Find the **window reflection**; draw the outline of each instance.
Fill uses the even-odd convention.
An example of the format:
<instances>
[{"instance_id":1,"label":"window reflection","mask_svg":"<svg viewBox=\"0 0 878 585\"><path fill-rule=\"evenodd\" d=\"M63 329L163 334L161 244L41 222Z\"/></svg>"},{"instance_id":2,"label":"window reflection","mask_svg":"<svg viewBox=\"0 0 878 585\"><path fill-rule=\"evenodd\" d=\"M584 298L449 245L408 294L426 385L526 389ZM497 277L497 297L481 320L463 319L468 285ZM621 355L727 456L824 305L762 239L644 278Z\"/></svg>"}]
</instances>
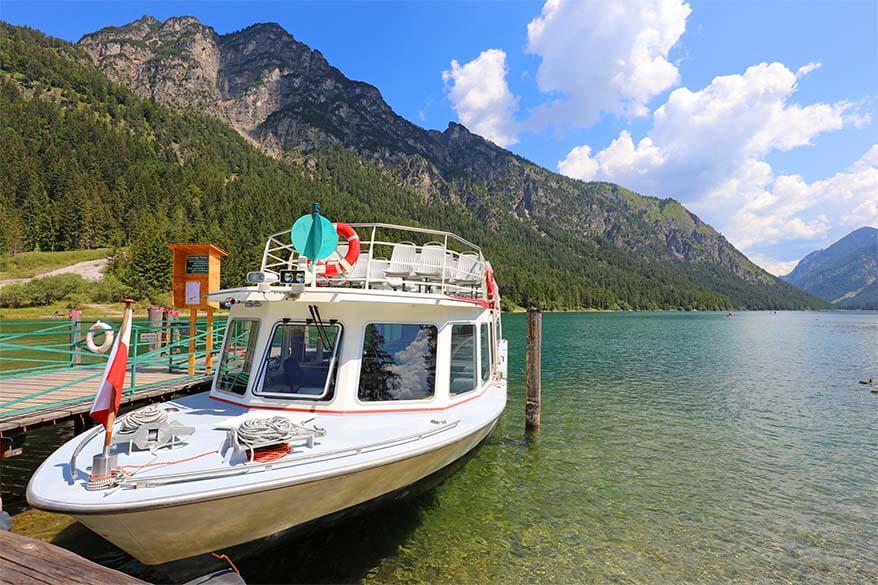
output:
<instances>
[{"instance_id":1,"label":"window reflection","mask_svg":"<svg viewBox=\"0 0 878 585\"><path fill-rule=\"evenodd\" d=\"M218 375L216 385L218 389L243 395L248 385L255 348L259 322L254 320L233 319L228 326L225 345L218 370Z\"/></svg>"},{"instance_id":2,"label":"window reflection","mask_svg":"<svg viewBox=\"0 0 878 585\"><path fill-rule=\"evenodd\" d=\"M490 341L489 339L488 324L483 322L480 329L481 333L480 337L481 337L480 343L481 347L481 379L483 383L489 379L491 365L490 362Z\"/></svg>"},{"instance_id":3,"label":"window reflection","mask_svg":"<svg viewBox=\"0 0 878 585\"><path fill-rule=\"evenodd\" d=\"M452 396L470 391L476 388L477 384L476 375L476 359L475 326L471 324L456 324L452 326L450 364L449 389Z\"/></svg>"},{"instance_id":4,"label":"window reflection","mask_svg":"<svg viewBox=\"0 0 878 585\"><path fill-rule=\"evenodd\" d=\"M358 394L359 400L367 401L410 400L429 398L434 395L437 339L437 328L432 325L408 324L370 324L366 327L363 350Z\"/></svg>"}]
</instances>

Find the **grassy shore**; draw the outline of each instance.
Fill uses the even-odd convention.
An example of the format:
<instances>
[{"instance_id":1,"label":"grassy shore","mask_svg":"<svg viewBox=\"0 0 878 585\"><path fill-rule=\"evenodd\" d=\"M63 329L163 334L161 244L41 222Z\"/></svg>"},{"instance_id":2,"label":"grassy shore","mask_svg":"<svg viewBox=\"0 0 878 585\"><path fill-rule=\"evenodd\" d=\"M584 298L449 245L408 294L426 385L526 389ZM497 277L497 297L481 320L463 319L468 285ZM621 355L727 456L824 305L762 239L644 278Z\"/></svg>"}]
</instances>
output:
<instances>
[{"instance_id":1,"label":"grassy shore","mask_svg":"<svg viewBox=\"0 0 878 585\"><path fill-rule=\"evenodd\" d=\"M0 280L25 278L29 278L60 268L81 262L102 259L107 257L109 251L106 247L97 249L65 251L55 252L25 252L10 256L0 256Z\"/></svg>"},{"instance_id":2,"label":"grassy shore","mask_svg":"<svg viewBox=\"0 0 878 585\"><path fill-rule=\"evenodd\" d=\"M67 319L70 311L69 302L65 301L60 301L44 306L13 308L0 308L0 320L32 320ZM94 303L81 306L83 319L102 317L121 317L123 307L122 303L110 304L102 304ZM136 308L136 313L146 313L146 306Z\"/></svg>"},{"instance_id":3,"label":"grassy shore","mask_svg":"<svg viewBox=\"0 0 878 585\"><path fill-rule=\"evenodd\" d=\"M67 320L70 309L70 303L66 301L61 301L44 306L0 309L0 327L2 327L2 321L23 320L48 320L52 319ZM101 318L121 318L124 305L120 303L90 303L81 305L83 321ZM134 305L134 319L146 319L149 302L141 302ZM219 309L214 311L215 317L222 317L228 314L228 309ZM181 310L181 318L188 318L188 310ZM200 318L204 318L204 312L199 313Z\"/></svg>"}]
</instances>

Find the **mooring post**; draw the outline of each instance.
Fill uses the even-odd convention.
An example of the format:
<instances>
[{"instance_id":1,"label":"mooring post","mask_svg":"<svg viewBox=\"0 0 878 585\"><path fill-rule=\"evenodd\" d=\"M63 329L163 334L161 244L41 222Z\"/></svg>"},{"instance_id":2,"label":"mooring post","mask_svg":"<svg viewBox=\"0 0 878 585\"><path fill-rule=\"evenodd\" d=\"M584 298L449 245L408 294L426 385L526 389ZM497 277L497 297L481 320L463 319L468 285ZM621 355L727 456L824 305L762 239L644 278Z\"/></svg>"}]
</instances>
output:
<instances>
[{"instance_id":1,"label":"mooring post","mask_svg":"<svg viewBox=\"0 0 878 585\"><path fill-rule=\"evenodd\" d=\"M538 430L540 426L541 396L541 310L536 308L529 308L527 314L526 353L526 405L525 414L527 430Z\"/></svg>"},{"instance_id":2,"label":"mooring post","mask_svg":"<svg viewBox=\"0 0 878 585\"><path fill-rule=\"evenodd\" d=\"M79 350L79 344L81 340L81 319L82 313L81 309L74 308L69 311L70 329L70 348L71 353L69 363L71 367L81 364L81 354Z\"/></svg>"}]
</instances>

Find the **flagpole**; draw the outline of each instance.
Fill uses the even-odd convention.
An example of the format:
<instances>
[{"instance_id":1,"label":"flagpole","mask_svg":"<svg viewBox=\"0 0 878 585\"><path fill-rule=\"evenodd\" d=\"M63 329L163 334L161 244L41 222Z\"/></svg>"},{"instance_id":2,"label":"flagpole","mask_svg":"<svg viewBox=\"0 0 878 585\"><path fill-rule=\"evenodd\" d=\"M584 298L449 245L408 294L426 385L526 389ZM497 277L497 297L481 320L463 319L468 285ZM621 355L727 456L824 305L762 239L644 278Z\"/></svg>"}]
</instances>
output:
<instances>
[{"instance_id":1,"label":"flagpole","mask_svg":"<svg viewBox=\"0 0 878 585\"><path fill-rule=\"evenodd\" d=\"M112 440L113 426L115 421L116 413L112 407L107 414L107 421L105 427L105 436L103 452L104 456L109 456L109 453ZM123 299L125 306L122 323L120 329L120 338L126 330L131 317L133 300L131 299Z\"/></svg>"}]
</instances>

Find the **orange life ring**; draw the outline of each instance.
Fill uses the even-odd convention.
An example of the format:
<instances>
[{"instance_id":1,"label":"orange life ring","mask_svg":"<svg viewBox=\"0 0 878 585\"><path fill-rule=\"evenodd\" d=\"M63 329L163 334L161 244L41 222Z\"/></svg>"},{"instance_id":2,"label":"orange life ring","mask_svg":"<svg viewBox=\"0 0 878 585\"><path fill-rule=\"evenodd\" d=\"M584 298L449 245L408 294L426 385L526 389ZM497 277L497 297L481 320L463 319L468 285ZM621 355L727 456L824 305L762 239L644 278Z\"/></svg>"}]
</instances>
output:
<instances>
[{"instance_id":1,"label":"orange life ring","mask_svg":"<svg viewBox=\"0 0 878 585\"><path fill-rule=\"evenodd\" d=\"M497 284L494 278L492 268L488 267L485 272L487 299L489 305L494 308L499 308L499 296L497 290Z\"/></svg>"},{"instance_id":2,"label":"orange life ring","mask_svg":"<svg viewBox=\"0 0 878 585\"><path fill-rule=\"evenodd\" d=\"M357 261L360 254L360 240L358 235L354 229L348 224L341 222L334 223L339 238L345 238L348 245L348 251L344 258L337 261L325 262L317 263L324 267L323 276L330 277L340 275L350 270Z\"/></svg>"}]
</instances>

